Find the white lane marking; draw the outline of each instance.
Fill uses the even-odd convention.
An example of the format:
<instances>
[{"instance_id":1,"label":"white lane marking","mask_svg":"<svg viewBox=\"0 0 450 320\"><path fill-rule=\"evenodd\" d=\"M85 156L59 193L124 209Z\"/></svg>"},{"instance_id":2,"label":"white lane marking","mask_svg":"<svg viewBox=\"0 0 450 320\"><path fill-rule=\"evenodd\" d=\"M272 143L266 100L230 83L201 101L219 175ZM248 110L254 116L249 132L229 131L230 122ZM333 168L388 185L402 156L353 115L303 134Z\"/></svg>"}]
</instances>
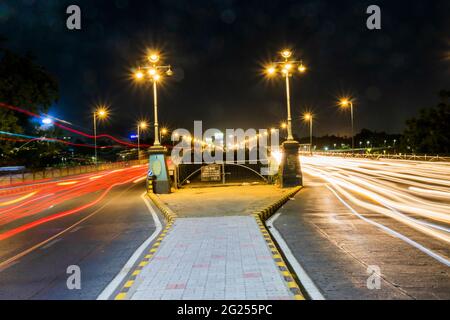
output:
<instances>
[{"instance_id":1,"label":"white lane marking","mask_svg":"<svg viewBox=\"0 0 450 320\"><path fill-rule=\"evenodd\" d=\"M281 213L277 213L267 220L266 224L269 228L272 235L275 239L289 263L298 277L303 287L307 292L309 296L312 300L325 300L325 297L321 294L319 290L312 280L298 261L293 254L281 235L278 231L273 224L278 217L279 217Z\"/></svg>"},{"instance_id":2,"label":"white lane marking","mask_svg":"<svg viewBox=\"0 0 450 320\"><path fill-rule=\"evenodd\" d=\"M105 288L97 298L97 300L108 300L111 296L118 288L135 264L137 260L141 257L143 253L149 246L154 239L158 236L162 229L162 225L155 211L148 200L146 196L146 191L141 196L151 214L155 224L156 229L150 237L142 243L140 247L136 250L124 266L115 277Z\"/></svg>"},{"instance_id":3,"label":"white lane marking","mask_svg":"<svg viewBox=\"0 0 450 320\"><path fill-rule=\"evenodd\" d=\"M426 254L445 265L450 267L450 261L418 243L411 239L381 224L371 220L361 215L339 196L335 190L328 185L325 185L351 212L359 218L367 222L400 239L407 243Z\"/></svg>"},{"instance_id":4,"label":"white lane marking","mask_svg":"<svg viewBox=\"0 0 450 320\"><path fill-rule=\"evenodd\" d=\"M17 264L20 263L20 260L17 260L7 265L0 267L0 273L6 270L12 266Z\"/></svg>"},{"instance_id":5,"label":"white lane marking","mask_svg":"<svg viewBox=\"0 0 450 320\"><path fill-rule=\"evenodd\" d=\"M76 227L70 231L70 233L74 233L78 231L84 227L82 226L78 226Z\"/></svg>"},{"instance_id":6,"label":"white lane marking","mask_svg":"<svg viewBox=\"0 0 450 320\"><path fill-rule=\"evenodd\" d=\"M56 239L48 243L42 247L40 248L43 249L47 249L49 248L58 242L62 240L62 238L57 238L59 239Z\"/></svg>"}]
</instances>

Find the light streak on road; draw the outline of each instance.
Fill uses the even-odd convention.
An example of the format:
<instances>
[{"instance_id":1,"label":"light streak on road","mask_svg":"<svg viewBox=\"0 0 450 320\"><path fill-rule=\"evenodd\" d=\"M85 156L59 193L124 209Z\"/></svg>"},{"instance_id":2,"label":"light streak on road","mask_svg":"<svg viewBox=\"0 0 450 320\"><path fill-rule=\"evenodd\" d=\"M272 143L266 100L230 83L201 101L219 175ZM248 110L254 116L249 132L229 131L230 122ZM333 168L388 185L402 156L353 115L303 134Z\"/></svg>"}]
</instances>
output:
<instances>
[{"instance_id":1,"label":"light streak on road","mask_svg":"<svg viewBox=\"0 0 450 320\"><path fill-rule=\"evenodd\" d=\"M93 180L103 177L103 175L97 175L99 176L94 176L88 179Z\"/></svg>"},{"instance_id":2,"label":"light streak on road","mask_svg":"<svg viewBox=\"0 0 450 320\"><path fill-rule=\"evenodd\" d=\"M79 182L77 181L68 181L66 182L62 182L56 184L59 186L63 186L76 184Z\"/></svg>"},{"instance_id":3,"label":"light streak on road","mask_svg":"<svg viewBox=\"0 0 450 320\"><path fill-rule=\"evenodd\" d=\"M449 198L450 200L450 192L446 192L435 190L431 190L423 189L415 187L409 187L409 190L415 193L420 194L432 195L441 198Z\"/></svg>"},{"instance_id":4,"label":"light streak on road","mask_svg":"<svg viewBox=\"0 0 450 320\"><path fill-rule=\"evenodd\" d=\"M146 179L148 177L144 176L142 177L141 177L133 181L133 183L138 183Z\"/></svg>"},{"instance_id":5,"label":"light streak on road","mask_svg":"<svg viewBox=\"0 0 450 320\"><path fill-rule=\"evenodd\" d=\"M327 182L334 191L351 204L373 214L378 214L382 217L389 217L402 226L407 226L436 240L441 241L447 248L450 241L450 163L436 163L412 161L351 159L332 157L314 157L301 157L303 173L320 178Z\"/></svg>"},{"instance_id":6,"label":"light streak on road","mask_svg":"<svg viewBox=\"0 0 450 320\"><path fill-rule=\"evenodd\" d=\"M32 192L14 199L8 201L2 202L0 202L0 206L6 206L20 202L31 197L37 193L37 191L33 191L35 192Z\"/></svg>"},{"instance_id":7,"label":"light streak on road","mask_svg":"<svg viewBox=\"0 0 450 320\"><path fill-rule=\"evenodd\" d=\"M103 175L91 174L77 176L77 180L61 181L55 181L42 184L29 185L37 190L32 195L17 202L3 207L0 211L0 226L4 231L0 235L0 241L8 238L42 224L74 214L89 208L95 205L105 198L112 188L128 183L130 183L143 176L145 177L146 165L120 170L105 171ZM58 206L64 204L70 204L70 210L58 210ZM0 199L13 197L14 193L7 193L0 195ZM7 228L13 221L12 228Z\"/></svg>"}]
</instances>

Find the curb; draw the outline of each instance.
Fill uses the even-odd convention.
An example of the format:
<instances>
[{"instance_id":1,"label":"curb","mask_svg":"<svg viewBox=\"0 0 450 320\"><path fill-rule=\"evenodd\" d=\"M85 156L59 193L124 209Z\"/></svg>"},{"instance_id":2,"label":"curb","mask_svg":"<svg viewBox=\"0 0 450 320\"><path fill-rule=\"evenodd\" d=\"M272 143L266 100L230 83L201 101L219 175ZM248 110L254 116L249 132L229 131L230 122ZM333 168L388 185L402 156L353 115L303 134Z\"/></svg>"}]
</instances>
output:
<instances>
[{"instance_id":1,"label":"curb","mask_svg":"<svg viewBox=\"0 0 450 320\"><path fill-rule=\"evenodd\" d=\"M254 212L253 215L268 246L271 252L273 258L281 274L289 289L294 296L294 300L305 300L305 297L300 289L300 287L285 262L264 223L268 219L284 204L292 197L303 188L301 187L295 187L292 191L264 209Z\"/></svg>"},{"instance_id":2,"label":"curb","mask_svg":"<svg viewBox=\"0 0 450 320\"><path fill-rule=\"evenodd\" d=\"M127 279L119 292L115 297L114 300L125 300L130 289L134 283L136 279L141 272L144 267L148 264L155 254L160 246L161 243L171 228L177 216L165 205L161 201L158 197L151 193L146 194L163 214L166 220L167 224L150 249L140 261L131 274Z\"/></svg>"},{"instance_id":3,"label":"curb","mask_svg":"<svg viewBox=\"0 0 450 320\"><path fill-rule=\"evenodd\" d=\"M163 214L168 223L170 223L174 221L177 217L177 215L159 199L156 195L152 193L147 193L148 197L152 200L155 205Z\"/></svg>"},{"instance_id":4,"label":"curb","mask_svg":"<svg viewBox=\"0 0 450 320\"><path fill-rule=\"evenodd\" d=\"M292 197L302 189L301 185L300 187L296 187L286 195L281 198L277 201L273 203L265 208L261 210L254 212L254 214L257 214L264 223L267 219L268 219L283 205Z\"/></svg>"}]
</instances>

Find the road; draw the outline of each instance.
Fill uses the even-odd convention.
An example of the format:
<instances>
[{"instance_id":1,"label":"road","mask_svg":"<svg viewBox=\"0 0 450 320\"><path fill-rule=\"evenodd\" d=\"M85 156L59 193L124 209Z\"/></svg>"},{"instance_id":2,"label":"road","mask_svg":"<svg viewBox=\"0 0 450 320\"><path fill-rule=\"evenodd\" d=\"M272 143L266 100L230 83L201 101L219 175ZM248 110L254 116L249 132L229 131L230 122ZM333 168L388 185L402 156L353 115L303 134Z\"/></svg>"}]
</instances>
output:
<instances>
[{"instance_id":1,"label":"road","mask_svg":"<svg viewBox=\"0 0 450 320\"><path fill-rule=\"evenodd\" d=\"M370 160L315 156L301 158L305 187L294 200L285 205L274 225L285 240L294 255L322 292L326 299L450 299L450 245L450 164L391 160ZM368 289L367 282L370 274L380 276L381 285L379 289ZM367 272L375 266L380 271Z\"/></svg>"},{"instance_id":2,"label":"road","mask_svg":"<svg viewBox=\"0 0 450 320\"><path fill-rule=\"evenodd\" d=\"M56 181L51 181L9 189L0 189L0 299L95 299L120 270L135 251L155 229L154 222L141 196L144 191L144 180L146 166L135 166L122 169L75 176ZM81 290L68 290L66 283L68 277L67 268L72 265L79 266L81 271Z\"/></svg>"}]
</instances>

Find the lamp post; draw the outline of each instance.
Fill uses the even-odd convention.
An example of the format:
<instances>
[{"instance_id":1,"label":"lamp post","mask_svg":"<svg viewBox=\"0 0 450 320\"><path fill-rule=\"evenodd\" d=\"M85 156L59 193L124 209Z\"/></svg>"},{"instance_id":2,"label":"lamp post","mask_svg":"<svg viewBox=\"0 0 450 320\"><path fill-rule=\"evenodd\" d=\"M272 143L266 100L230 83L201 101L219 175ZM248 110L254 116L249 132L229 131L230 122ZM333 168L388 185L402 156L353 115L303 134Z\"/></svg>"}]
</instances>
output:
<instances>
[{"instance_id":1,"label":"lamp post","mask_svg":"<svg viewBox=\"0 0 450 320\"><path fill-rule=\"evenodd\" d=\"M158 64L161 59L159 53L154 52L147 55L147 64L139 68L134 74L135 80L139 82L148 81L152 83L154 104L154 144L149 150L149 165L147 187L152 186L151 190L155 193L161 193L166 194L171 192L171 184L166 156L168 150L163 146L161 146L158 116L158 105L157 86L163 79L164 75L169 76L173 75L173 73L170 65L162 65Z\"/></svg>"},{"instance_id":2,"label":"lamp post","mask_svg":"<svg viewBox=\"0 0 450 320\"><path fill-rule=\"evenodd\" d=\"M287 140L293 140L292 127L292 121L290 101L290 84L289 77L293 77L295 70L296 66L300 74L306 72L306 68L301 61L290 60L292 56L292 51L285 49L280 54L284 60L272 63L266 70L266 74L270 77L276 75L279 70L285 79L286 86L287 126L287 131L288 135Z\"/></svg>"},{"instance_id":3,"label":"lamp post","mask_svg":"<svg viewBox=\"0 0 450 320\"><path fill-rule=\"evenodd\" d=\"M147 123L144 121L139 121L137 125L137 142L138 156L138 160L140 160L140 135L141 129L144 130L147 128Z\"/></svg>"},{"instance_id":4,"label":"lamp post","mask_svg":"<svg viewBox=\"0 0 450 320\"><path fill-rule=\"evenodd\" d=\"M103 107L99 107L93 112L93 116L94 136L94 140L95 158L94 156L95 165L97 165L97 116L99 120L107 118L108 114L108 111L106 107L102 106Z\"/></svg>"},{"instance_id":5,"label":"lamp post","mask_svg":"<svg viewBox=\"0 0 450 320\"><path fill-rule=\"evenodd\" d=\"M154 133L155 137L154 142L154 146L160 146L159 132L158 113L158 106L157 85L162 79L163 73L168 76L172 76L173 72L170 65L157 65L160 60L160 55L157 53L151 53L147 58L149 64L139 68L134 74L134 78L138 81L148 80L152 82L154 103ZM145 70L148 76L146 76L142 70Z\"/></svg>"},{"instance_id":6,"label":"lamp post","mask_svg":"<svg viewBox=\"0 0 450 320\"><path fill-rule=\"evenodd\" d=\"M292 187L302 185L302 174L300 166L299 153L299 143L294 140L292 132L292 119L290 101L290 83L289 78L293 76L296 72L295 69L297 69L299 73L304 73L306 69L302 62L292 59L292 51L286 49L280 52L281 56L284 60L275 62L266 68L266 73L269 77L277 75L279 72L285 78L286 92L287 121L286 125L287 133L287 140L282 144L283 150L279 171L280 171L280 183L283 188L288 187Z\"/></svg>"},{"instance_id":7,"label":"lamp post","mask_svg":"<svg viewBox=\"0 0 450 320\"><path fill-rule=\"evenodd\" d=\"M310 137L310 152L312 156L312 145L313 127L313 115L310 113L305 113L303 118L304 118L305 121L309 121Z\"/></svg>"},{"instance_id":8,"label":"lamp post","mask_svg":"<svg viewBox=\"0 0 450 320\"><path fill-rule=\"evenodd\" d=\"M353 107L353 103L350 99L344 98L340 100L340 106L344 108L349 107L350 107L351 119L351 129L352 147L352 155L354 152L354 116Z\"/></svg>"}]
</instances>

